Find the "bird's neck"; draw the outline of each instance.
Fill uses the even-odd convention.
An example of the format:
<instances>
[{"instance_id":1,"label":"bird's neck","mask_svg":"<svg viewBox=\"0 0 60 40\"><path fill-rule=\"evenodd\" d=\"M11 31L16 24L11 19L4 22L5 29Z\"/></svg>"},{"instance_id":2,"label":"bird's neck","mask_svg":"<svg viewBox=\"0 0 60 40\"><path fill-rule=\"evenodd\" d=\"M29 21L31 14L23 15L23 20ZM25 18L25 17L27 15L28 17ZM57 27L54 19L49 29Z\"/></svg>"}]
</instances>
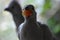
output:
<instances>
[{"instance_id":1,"label":"bird's neck","mask_svg":"<svg viewBox=\"0 0 60 40\"><path fill-rule=\"evenodd\" d=\"M19 26L24 20L23 16L21 15L12 15L15 23L18 28Z\"/></svg>"},{"instance_id":2,"label":"bird's neck","mask_svg":"<svg viewBox=\"0 0 60 40\"><path fill-rule=\"evenodd\" d=\"M33 18L25 18L25 22L31 23L29 22L33 23L31 22L35 23L36 22L36 18L32 17Z\"/></svg>"}]
</instances>

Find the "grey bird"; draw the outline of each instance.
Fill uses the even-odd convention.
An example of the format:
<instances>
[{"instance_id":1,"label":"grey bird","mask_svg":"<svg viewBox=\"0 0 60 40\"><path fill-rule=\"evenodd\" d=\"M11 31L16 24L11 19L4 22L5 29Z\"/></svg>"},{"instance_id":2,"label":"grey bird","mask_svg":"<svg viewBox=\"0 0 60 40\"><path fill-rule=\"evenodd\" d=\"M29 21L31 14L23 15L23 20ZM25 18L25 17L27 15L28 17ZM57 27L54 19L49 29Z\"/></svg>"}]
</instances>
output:
<instances>
[{"instance_id":1,"label":"grey bird","mask_svg":"<svg viewBox=\"0 0 60 40\"><path fill-rule=\"evenodd\" d=\"M47 25L43 24L42 24L39 22L37 22L36 17L37 14L33 5L28 5L23 9L23 13L22 14L25 20L24 21L19 27L20 31L19 29L20 39L21 40L58 40L52 33L48 27Z\"/></svg>"},{"instance_id":2,"label":"grey bird","mask_svg":"<svg viewBox=\"0 0 60 40\"><path fill-rule=\"evenodd\" d=\"M6 9L5 7L5 11L8 11L12 14L14 22L15 22L16 26L16 32L18 33L19 28L18 30L18 28L20 24L24 21L24 19L22 15L22 9L19 3L15 0L13 0L9 5ZM19 33L18 35L19 40L20 38Z\"/></svg>"},{"instance_id":3,"label":"grey bird","mask_svg":"<svg viewBox=\"0 0 60 40\"><path fill-rule=\"evenodd\" d=\"M24 18L24 22L19 26L20 31L19 29L20 39L21 40L43 40L43 36L42 32L43 32L36 19L36 14L34 6L30 5L28 5L23 9L23 13L22 14Z\"/></svg>"},{"instance_id":4,"label":"grey bird","mask_svg":"<svg viewBox=\"0 0 60 40\"><path fill-rule=\"evenodd\" d=\"M15 23L17 27L18 28L20 24L24 21L24 19L22 15L22 9L19 3L15 0L13 0L9 5L6 9L5 7L5 11L7 11L11 12L12 15Z\"/></svg>"}]
</instances>

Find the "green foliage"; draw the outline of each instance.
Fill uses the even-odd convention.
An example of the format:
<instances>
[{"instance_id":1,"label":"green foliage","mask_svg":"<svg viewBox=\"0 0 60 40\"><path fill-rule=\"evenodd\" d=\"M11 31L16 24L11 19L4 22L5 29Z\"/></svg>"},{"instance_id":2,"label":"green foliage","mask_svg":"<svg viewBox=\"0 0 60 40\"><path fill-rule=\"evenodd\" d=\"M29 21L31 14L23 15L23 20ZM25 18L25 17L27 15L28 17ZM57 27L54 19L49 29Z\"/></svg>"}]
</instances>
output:
<instances>
[{"instance_id":1,"label":"green foliage","mask_svg":"<svg viewBox=\"0 0 60 40\"><path fill-rule=\"evenodd\" d=\"M52 18L47 21L49 22L47 22L50 27L54 27L56 24L56 20L53 18Z\"/></svg>"},{"instance_id":2,"label":"green foliage","mask_svg":"<svg viewBox=\"0 0 60 40\"><path fill-rule=\"evenodd\" d=\"M53 16L52 18L47 21L47 22L49 26L55 34L59 33L60 31L60 23L57 22L54 18Z\"/></svg>"},{"instance_id":3,"label":"green foliage","mask_svg":"<svg viewBox=\"0 0 60 40\"><path fill-rule=\"evenodd\" d=\"M51 0L45 0L45 2L42 13L41 15L44 16L46 11L51 8Z\"/></svg>"},{"instance_id":4,"label":"green foliage","mask_svg":"<svg viewBox=\"0 0 60 40\"><path fill-rule=\"evenodd\" d=\"M52 8L51 7L51 2L50 1L52 0L45 0L44 9L44 10Z\"/></svg>"},{"instance_id":5,"label":"green foliage","mask_svg":"<svg viewBox=\"0 0 60 40\"><path fill-rule=\"evenodd\" d=\"M55 34L59 33L60 31L60 24L57 24L53 30Z\"/></svg>"}]
</instances>

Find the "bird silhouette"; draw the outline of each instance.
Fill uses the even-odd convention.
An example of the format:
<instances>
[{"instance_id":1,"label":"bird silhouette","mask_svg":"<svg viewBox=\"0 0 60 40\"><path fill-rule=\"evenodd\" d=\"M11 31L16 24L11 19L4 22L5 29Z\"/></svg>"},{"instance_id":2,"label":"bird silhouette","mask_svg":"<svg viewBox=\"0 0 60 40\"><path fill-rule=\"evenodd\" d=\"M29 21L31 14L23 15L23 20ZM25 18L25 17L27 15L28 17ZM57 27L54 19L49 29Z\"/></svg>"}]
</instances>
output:
<instances>
[{"instance_id":1,"label":"bird silhouette","mask_svg":"<svg viewBox=\"0 0 60 40\"><path fill-rule=\"evenodd\" d=\"M22 14L25 20L24 21L19 27L20 31L19 29L20 39L21 40L57 40L59 39L55 37L52 33L47 25L43 24L42 24L39 22L37 22L36 17L37 14L33 5L28 5L23 9L23 13Z\"/></svg>"},{"instance_id":2,"label":"bird silhouette","mask_svg":"<svg viewBox=\"0 0 60 40\"><path fill-rule=\"evenodd\" d=\"M25 20L24 21L19 27L20 31L19 29L20 36L20 40L43 40L43 36L42 38L43 34L42 36L42 30L38 23L37 22L36 17L36 13L34 8L35 7L31 5L27 5L23 10L23 13L22 14Z\"/></svg>"},{"instance_id":3,"label":"bird silhouette","mask_svg":"<svg viewBox=\"0 0 60 40\"><path fill-rule=\"evenodd\" d=\"M15 0L11 1L11 2L7 8L5 8L5 11L7 11L11 12L12 15L15 23L16 25L16 30L18 34L18 28L20 24L24 21L24 19L22 15L22 10L20 4ZM19 33L18 35L19 39L20 39Z\"/></svg>"},{"instance_id":4,"label":"bird silhouette","mask_svg":"<svg viewBox=\"0 0 60 40\"><path fill-rule=\"evenodd\" d=\"M12 15L15 23L16 23L17 28L18 28L20 24L24 21L24 19L22 15L22 10L20 4L15 0L13 0L9 5L6 9L5 7L5 11L7 11L11 12Z\"/></svg>"}]
</instances>

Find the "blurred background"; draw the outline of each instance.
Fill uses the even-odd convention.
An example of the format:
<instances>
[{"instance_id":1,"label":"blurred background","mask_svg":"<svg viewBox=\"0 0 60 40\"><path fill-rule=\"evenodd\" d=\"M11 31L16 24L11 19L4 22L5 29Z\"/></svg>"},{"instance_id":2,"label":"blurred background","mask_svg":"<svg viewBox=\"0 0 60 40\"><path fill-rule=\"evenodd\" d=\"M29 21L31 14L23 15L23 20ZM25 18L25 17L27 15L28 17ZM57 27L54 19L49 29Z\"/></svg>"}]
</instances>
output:
<instances>
[{"instance_id":1,"label":"blurred background","mask_svg":"<svg viewBox=\"0 0 60 40\"><path fill-rule=\"evenodd\" d=\"M48 25L53 34L59 38L60 38L60 0L17 0L21 5L23 9L26 5L31 4L33 4L35 7L37 14L37 21L42 22L40 23ZM9 14L11 13L3 10L9 5L9 3L13 0L0 0L0 40L18 40L15 28L16 26L14 22L11 14Z\"/></svg>"}]
</instances>

